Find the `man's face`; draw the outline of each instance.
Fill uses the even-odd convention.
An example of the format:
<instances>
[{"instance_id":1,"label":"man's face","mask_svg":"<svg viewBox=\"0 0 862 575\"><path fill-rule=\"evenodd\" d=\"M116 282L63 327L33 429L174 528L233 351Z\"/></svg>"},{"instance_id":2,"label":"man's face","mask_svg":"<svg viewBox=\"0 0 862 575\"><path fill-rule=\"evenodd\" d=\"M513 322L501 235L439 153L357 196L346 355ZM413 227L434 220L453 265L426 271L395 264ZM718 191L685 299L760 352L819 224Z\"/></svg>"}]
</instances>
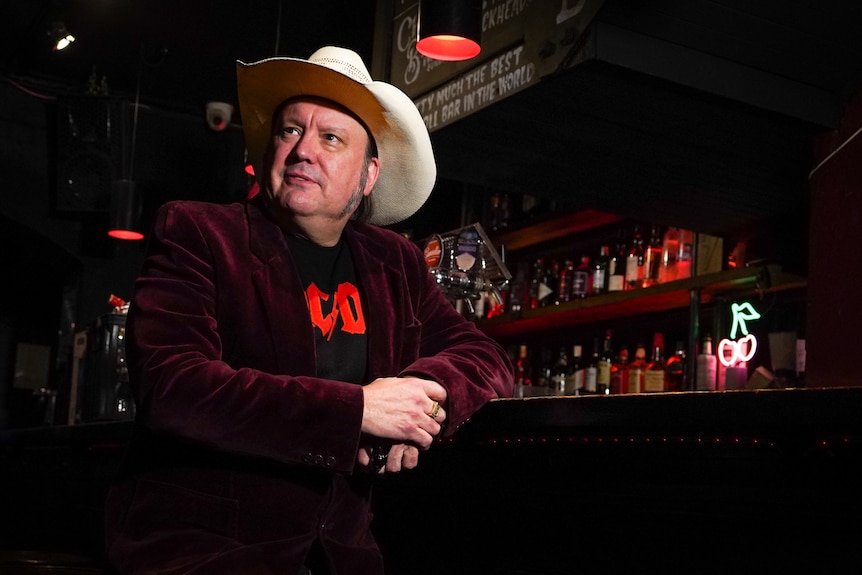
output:
<instances>
[{"instance_id":1,"label":"man's face","mask_svg":"<svg viewBox=\"0 0 862 575\"><path fill-rule=\"evenodd\" d=\"M276 204L288 210L295 216L303 218L322 218L326 220L347 220L355 210L364 195L368 195L377 179L378 159L373 157L366 168L366 149L370 138L360 122L337 105L322 99L303 99L289 102L276 117L273 139L273 160L270 172L270 191Z\"/></svg>"}]
</instances>

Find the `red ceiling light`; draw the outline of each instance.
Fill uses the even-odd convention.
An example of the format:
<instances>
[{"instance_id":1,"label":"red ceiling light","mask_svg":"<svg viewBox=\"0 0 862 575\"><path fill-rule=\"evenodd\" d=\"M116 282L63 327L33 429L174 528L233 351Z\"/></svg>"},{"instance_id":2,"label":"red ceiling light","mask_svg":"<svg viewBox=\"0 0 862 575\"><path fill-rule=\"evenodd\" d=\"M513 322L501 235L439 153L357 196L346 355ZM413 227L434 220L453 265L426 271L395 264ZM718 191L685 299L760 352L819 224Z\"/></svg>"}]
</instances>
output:
<instances>
[{"instance_id":1,"label":"red ceiling light","mask_svg":"<svg viewBox=\"0 0 862 575\"><path fill-rule=\"evenodd\" d=\"M139 222L142 200L136 189L134 180L117 180L113 182L109 215L109 221L108 236L123 240L140 240L144 238L144 234L139 229Z\"/></svg>"},{"instance_id":2,"label":"red ceiling light","mask_svg":"<svg viewBox=\"0 0 862 575\"><path fill-rule=\"evenodd\" d=\"M460 61L469 59L478 55L481 49L480 45L482 26L482 0L422 0L420 4L420 12L417 30L417 52L429 58L445 61Z\"/></svg>"}]
</instances>

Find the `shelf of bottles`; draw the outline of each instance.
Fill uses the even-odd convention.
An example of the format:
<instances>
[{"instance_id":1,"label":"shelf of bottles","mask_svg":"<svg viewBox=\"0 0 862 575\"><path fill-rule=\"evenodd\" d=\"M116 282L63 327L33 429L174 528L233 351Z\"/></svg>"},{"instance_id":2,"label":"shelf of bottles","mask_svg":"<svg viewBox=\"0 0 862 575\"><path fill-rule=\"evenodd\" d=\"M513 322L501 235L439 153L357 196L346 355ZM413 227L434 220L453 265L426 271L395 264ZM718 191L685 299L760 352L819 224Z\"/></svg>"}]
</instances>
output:
<instances>
[{"instance_id":1,"label":"shelf of bottles","mask_svg":"<svg viewBox=\"0 0 862 575\"><path fill-rule=\"evenodd\" d=\"M739 242L726 251L722 239L676 227L634 221L596 210L561 210L532 218L518 226L497 225L499 218L487 222L493 242L505 248L507 266L514 275L503 291L503 302L479 307L483 312L473 317L479 329L507 345L516 367L517 396L645 393L654 392L737 389L752 384L754 371L741 363L739 381L734 380L736 367L725 369L715 360L720 347L697 329L701 306L727 306L725 302L806 288L806 278L783 271L779 264L746 260L745 245ZM606 327L616 320L631 324L633 318L667 317L673 311L686 336L678 329L665 333L657 326L642 336L644 340L623 350ZM711 375L695 374L711 359ZM561 341L549 340L548 334L562 334ZM796 373L790 373L790 380L779 380L792 386ZM584 345L571 345L572 340L580 340Z\"/></svg>"},{"instance_id":2,"label":"shelf of bottles","mask_svg":"<svg viewBox=\"0 0 862 575\"><path fill-rule=\"evenodd\" d=\"M806 280L796 275L783 273L779 267L774 265L731 269L637 289L604 293L534 308L524 307L517 311L508 311L494 317L478 319L477 324L484 332L493 337L502 337L525 334L555 328L593 323L641 314L687 308L691 305L692 291L696 293L701 305L723 296L743 297L754 293L761 294L806 287Z\"/></svg>"},{"instance_id":3,"label":"shelf of bottles","mask_svg":"<svg viewBox=\"0 0 862 575\"><path fill-rule=\"evenodd\" d=\"M545 219L539 223L494 235L495 243L506 248L508 266L515 276L510 283L503 303L476 320L478 326L488 335L498 338L527 334L547 329L595 323L623 317L690 307L694 296L699 304L707 304L716 298L739 297L805 287L807 283L804 277L783 272L778 264L745 264L744 254L732 250L726 263L720 250L713 264L694 265L695 247L698 236L686 230L638 224L633 225L634 237L620 241L594 249L595 257L572 252L567 259L536 257L526 261L512 256L516 251L610 225L623 230L623 218L593 210L583 210ZM668 274L668 258L676 269ZM716 237L699 245L715 244ZM648 232L641 236L640 229Z\"/></svg>"}]
</instances>

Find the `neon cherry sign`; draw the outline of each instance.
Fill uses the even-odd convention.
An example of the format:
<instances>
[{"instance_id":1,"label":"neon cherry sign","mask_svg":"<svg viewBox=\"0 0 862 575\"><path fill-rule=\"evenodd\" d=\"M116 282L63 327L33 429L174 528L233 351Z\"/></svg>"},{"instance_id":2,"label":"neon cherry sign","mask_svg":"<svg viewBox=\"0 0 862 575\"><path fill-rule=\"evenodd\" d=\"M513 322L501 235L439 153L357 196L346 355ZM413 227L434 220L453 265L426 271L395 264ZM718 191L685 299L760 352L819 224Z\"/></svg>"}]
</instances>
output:
<instances>
[{"instance_id":1,"label":"neon cherry sign","mask_svg":"<svg viewBox=\"0 0 862 575\"><path fill-rule=\"evenodd\" d=\"M733 315L733 322L729 338L722 339L719 343L716 352L719 361L726 367L731 367L741 362L749 362L754 356L757 349L757 338L748 331L746 321L759 319L761 316L750 303L746 302L741 304L735 303L731 304L731 311ZM738 332L742 332L743 337L736 339Z\"/></svg>"}]
</instances>

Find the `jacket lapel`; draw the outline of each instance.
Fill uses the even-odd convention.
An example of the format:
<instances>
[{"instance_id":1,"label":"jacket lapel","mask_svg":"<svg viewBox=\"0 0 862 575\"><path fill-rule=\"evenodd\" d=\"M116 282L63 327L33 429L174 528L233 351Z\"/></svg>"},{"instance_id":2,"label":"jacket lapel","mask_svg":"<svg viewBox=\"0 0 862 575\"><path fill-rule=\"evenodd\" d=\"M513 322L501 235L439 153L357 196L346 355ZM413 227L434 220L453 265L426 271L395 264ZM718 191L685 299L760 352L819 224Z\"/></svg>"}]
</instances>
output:
<instances>
[{"instance_id":1,"label":"jacket lapel","mask_svg":"<svg viewBox=\"0 0 862 575\"><path fill-rule=\"evenodd\" d=\"M273 352L279 373L295 375L316 375L316 364L307 360L315 354L313 329L309 320L307 304L299 276L280 227L272 220L253 202L248 202L246 209L249 225L249 243L252 254L258 258L259 266L253 271L252 280L262 307L266 310L264 315L273 344ZM265 340L261 340L261 345L265 345Z\"/></svg>"}]
</instances>

